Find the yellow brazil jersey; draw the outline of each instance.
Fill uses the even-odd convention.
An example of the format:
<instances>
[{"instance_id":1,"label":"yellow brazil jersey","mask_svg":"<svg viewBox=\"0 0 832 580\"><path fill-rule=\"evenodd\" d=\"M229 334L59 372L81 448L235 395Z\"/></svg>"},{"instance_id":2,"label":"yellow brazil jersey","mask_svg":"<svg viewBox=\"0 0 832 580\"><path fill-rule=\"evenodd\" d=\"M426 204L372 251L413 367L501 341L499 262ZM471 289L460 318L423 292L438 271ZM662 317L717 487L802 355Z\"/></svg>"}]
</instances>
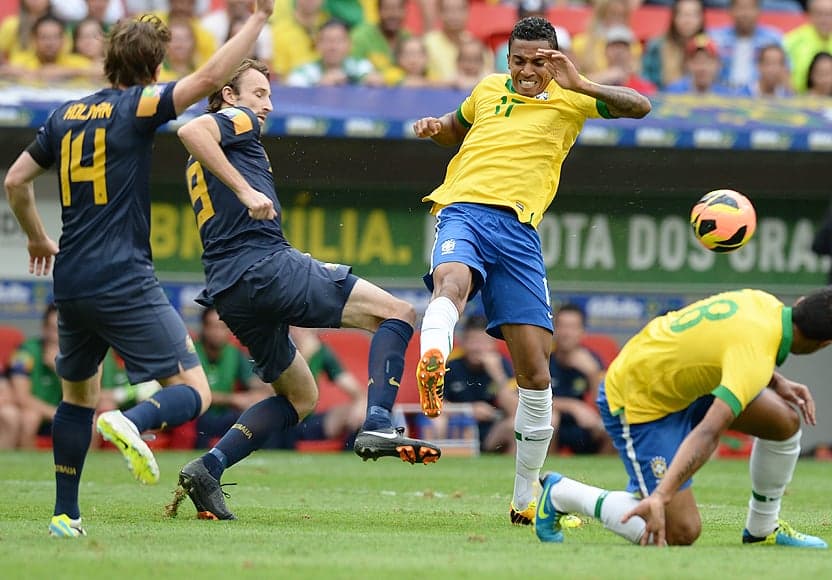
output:
<instances>
[{"instance_id":1,"label":"yellow brazil jersey","mask_svg":"<svg viewBox=\"0 0 832 580\"><path fill-rule=\"evenodd\" d=\"M458 120L469 129L458 152L449 164L443 184L422 200L434 202L433 213L454 202L479 203L509 207L515 210L520 221L537 227L557 191L562 164L574 143L587 118L610 117L605 104L585 95L563 89L553 80L538 97L527 97L514 92L509 74L493 74L482 80L456 111Z\"/></svg>"},{"instance_id":2,"label":"yellow brazil jersey","mask_svg":"<svg viewBox=\"0 0 832 580\"><path fill-rule=\"evenodd\" d=\"M729 405L736 416L769 384L775 367L783 362L790 351L792 340L791 310L770 294L760 291L747 289L718 294L694 303L681 310L668 313L653 320L628 342L610 366L605 379L605 388L610 411L614 414L624 413L627 422L633 424L652 421L683 409L702 396L712 394Z\"/></svg>"}]
</instances>

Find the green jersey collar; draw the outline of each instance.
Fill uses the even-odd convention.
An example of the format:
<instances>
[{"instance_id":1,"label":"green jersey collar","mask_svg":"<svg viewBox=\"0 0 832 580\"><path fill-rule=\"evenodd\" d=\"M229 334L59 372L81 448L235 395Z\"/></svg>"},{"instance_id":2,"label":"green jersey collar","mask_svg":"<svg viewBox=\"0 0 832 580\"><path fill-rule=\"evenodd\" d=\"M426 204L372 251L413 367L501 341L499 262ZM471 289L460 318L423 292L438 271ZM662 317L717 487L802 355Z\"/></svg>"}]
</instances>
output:
<instances>
[{"instance_id":1,"label":"green jersey collar","mask_svg":"<svg viewBox=\"0 0 832 580\"><path fill-rule=\"evenodd\" d=\"M514 89L511 77L509 77L506 82L505 85L506 89L511 93L516 93L515 89Z\"/></svg>"},{"instance_id":2,"label":"green jersey collar","mask_svg":"<svg viewBox=\"0 0 832 580\"><path fill-rule=\"evenodd\" d=\"M784 306L781 315L783 329L781 342L778 351L776 361L776 365L781 365L785 360L790 352L793 340L792 315L792 308Z\"/></svg>"}]
</instances>

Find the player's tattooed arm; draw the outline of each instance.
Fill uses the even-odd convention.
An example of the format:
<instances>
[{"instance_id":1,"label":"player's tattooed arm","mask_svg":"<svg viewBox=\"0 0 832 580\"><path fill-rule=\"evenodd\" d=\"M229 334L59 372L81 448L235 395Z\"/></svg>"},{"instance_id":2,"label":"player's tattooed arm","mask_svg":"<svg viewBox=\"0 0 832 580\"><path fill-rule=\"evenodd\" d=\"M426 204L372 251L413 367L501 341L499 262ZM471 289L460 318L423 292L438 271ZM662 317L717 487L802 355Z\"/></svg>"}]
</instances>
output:
<instances>
[{"instance_id":1,"label":"player's tattooed arm","mask_svg":"<svg viewBox=\"0 0 832 580\"><path fill-rule=\"evenodd\" d=\"M651 109L651 103L647 97L630 88L617 86L599 84L591 81L580 75L574 64L565 54L557 50L539 48L536 54L548 60L548 68L554 79L562 88L584 94L604 103L611 117L641 118L647 115Z\"/></svg>"},{"instance_id":2,"label":"player's tattooed arm","mask_svg":"<svg viewBox=\"0 0 832 580\"><path fill-rule=\"evenodd\" d=\"M668 503L679 488L708 461L717 447L722 433L728 428L735 418L732 410L728 404L717 398L713 403L703 419L688 435L683 441L660 484L653 493L662 497L663 503Z\"/></svg>"},{"instance_id":3,"label":"player's tattooed arm","mask_svg":"<svg viewBox=\"0 0 832 580\"><path fill-rule=\"evenodd\" d=\"M592 92L588 94L605 103L609 112L613 117L622 118L641 118L647 115L651 109L651 105L648 98L633 89L626 87L590 83Z\"/></svg>"}]
</instances>

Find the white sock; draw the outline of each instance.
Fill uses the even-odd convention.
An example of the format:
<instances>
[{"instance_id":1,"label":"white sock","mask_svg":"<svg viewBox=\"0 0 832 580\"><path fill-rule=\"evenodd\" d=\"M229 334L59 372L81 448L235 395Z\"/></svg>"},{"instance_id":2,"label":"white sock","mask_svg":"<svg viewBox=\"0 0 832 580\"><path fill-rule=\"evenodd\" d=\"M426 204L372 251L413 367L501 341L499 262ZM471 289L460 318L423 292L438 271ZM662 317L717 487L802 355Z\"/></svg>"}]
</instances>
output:
<instances>
[{"instance_id":1,"label":"white sock","mask_svg":"<svg viewBox=\"0 0 832 580\"><path fill-rule=\"evenodd\" d=\"M551 500L558 511L583 514L600 520L606 528L634 543L639 543L647 525L642 518L637 516L632 518L626 523L621 524L621 518L638 504L639 500L629 493L622 491L607 491L565 477L550 488Z\"/></svg>"},{"instance_id":2,"label":"white sock","mask_svg":"<svg viewBox=\"0 0 832 580\"><path fill-rule=\"evenodd\" d=\"M516 473L513 498L514 509L523 511L534 497L534 485L539 479L540 471L546 458L553 431L551 424L552 414L552 389L537 390L518 387L519 399L515 420L516 458Z\"/></svg>"},{"instance_id":3,"label":"white sock","mask_svg":"<svg viewBox=\"0 0 832 580\"><path fill-rule=\"evenodd\" d=\"M431 349L438 349L443 355L446 362L452 349L454 332L454 328L459 318L459 312L453 302L448 298L441 296L432 300L427 307L422 322L420 339L421 355Z\"/></svg>"},{"instance_id":4,"label":"white sock","mask_svg":"<svg viewBox=\"0 0 832 580\"><path fill-rule=\"evenodd\" d=\"M752 486L752 495L749 501L749 510L746 522L746 528L752 536L765 537L776 529L782 497L788 484L791 480L800 452L801 431L798 431L795 435L784 441L774 441L755 438L749 464Z\"/></svg>"}]
</instances>

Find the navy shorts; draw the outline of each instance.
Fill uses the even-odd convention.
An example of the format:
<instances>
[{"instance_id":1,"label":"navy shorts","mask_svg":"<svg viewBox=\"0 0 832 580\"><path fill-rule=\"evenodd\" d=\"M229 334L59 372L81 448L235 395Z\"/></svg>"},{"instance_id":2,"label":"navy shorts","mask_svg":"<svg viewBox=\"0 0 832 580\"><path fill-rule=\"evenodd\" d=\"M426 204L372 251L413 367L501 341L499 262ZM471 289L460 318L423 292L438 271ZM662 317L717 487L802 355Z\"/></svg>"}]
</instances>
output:
<instances>
[{"instance_id":1,"label":"navy shorts","mask_svg":"<svg viewBox=\"0 0 832 580\"><path fill-rule=\"evenodd\" d=\"M58 301L59 353L56 362L57 375L71 382L85 380L95 375L109 347L114 348L124 361L127 374L131 384L157 379L163 379L199 365L199 360L183 320L171 305L166 295L155 278L147 278L130 290L76 299Z\"/></svg>"},{"instance_id":2,"label":"navy shorts","mask_svg":"<svg viewBox=\"0 0 832 580\"><path fill-rule=\"evenodd\" d=\"M703 418L712 404L714 397L710 395L702 396L686 408L657 420L638 424L627 424L623 412L615 416L610 413L602 380L597 400L598 406L606 429L619 453L629 476L627 491L641 494L644 498L654 491L664 476L682 442ZM692 478L688 480L680 486L679 491L686 489L692 485Z\"/></svg>"},{"instance_id":3,"label":"navy shorts","mask_svg":"<svg viewBox=\"0 0 832 580\"><path fill-rule=\"evenodd\" d=\"M266 382L273 383L288 367L294 358L296 349L289 337L288 330L290 325L311 328L340 328L344 306L358 278L350 273L350 267L337 264L325 264L293 248L288 248L277 252L254 264L233 286L214 297L214 304L220 317L248 350L255 363L254 371Z\"/></svg>"},{"instance_id":4,"label":"navy shorts","mask_svg":"<svg viewBox=\"0 0 832 580\"><path fill-rule=\"evenodd\" d=\"M502 339L500 326L504 324L523 324L539 326L553 332L551 302L539 235L533 227L519 222L514 211L481 204L456 203L442 209L437 216L436 235L432 251L430 272L424 277L425 285L433 292L433 272L441 263L454 262L465 263L473 272L473 287L469 299L481 290L484 309L488 322L488 333Z\"/></svg>"}]
</instances>

